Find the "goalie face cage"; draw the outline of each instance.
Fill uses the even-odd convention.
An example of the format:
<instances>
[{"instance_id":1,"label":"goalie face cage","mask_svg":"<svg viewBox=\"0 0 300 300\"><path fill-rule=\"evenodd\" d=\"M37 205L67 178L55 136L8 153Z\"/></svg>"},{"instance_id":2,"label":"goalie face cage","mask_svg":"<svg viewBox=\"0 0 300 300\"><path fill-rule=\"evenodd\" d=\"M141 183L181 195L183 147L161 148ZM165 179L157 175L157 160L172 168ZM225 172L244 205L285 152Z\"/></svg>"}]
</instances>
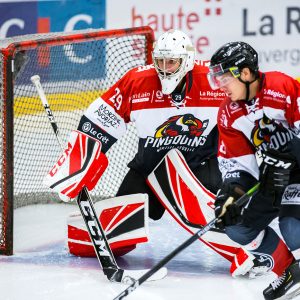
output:
<instances>
[{"instance_id":1,"label":"goalie face cage","mask_svg":"<svg viewBox=\"0 0 300 300\"><path fill-rule=\"evenodd\" d=\"M57 195L42 185L42 181L61 153L59 146L36 90L29 78L34 75L39 75L50 106L60 130L62 140L66 142L72 129L76 129L81 116L90 103L105 91L130 69L137 66L151 63L151 54L153 43L153 32L150 26L126 29L101 31L97 30L84 30L65 33L35 34L5 39L0 42L0 72L1 76L0 87L0 112L2 127L0 135L1 172L0 197L0 254L12 255L13 251L13 210L18 207L35 203L52 202L54 198L58 199ZM137 149L137 138L134 126L129 124L126 135L117 142L107 154L110 162L109 166L99 183L92 193L93 199L102 199L114 196L127 170L127 164L133 157Z\"/></svg>"}]
</instances>

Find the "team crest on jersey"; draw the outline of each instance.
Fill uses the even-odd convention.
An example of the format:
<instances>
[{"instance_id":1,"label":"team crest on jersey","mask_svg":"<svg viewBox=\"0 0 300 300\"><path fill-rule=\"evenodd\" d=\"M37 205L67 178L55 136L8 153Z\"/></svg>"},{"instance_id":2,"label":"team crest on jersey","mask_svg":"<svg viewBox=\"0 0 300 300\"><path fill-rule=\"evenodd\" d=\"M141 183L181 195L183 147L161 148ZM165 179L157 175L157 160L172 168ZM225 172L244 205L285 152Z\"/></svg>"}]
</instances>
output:
<instances>
[{"instance_id":1,"label":"team crest on jersey","mask_svg":"<svg viewBox=\"0 0 300 300\"><path fill-rule=\"evenodd\" d=\"M208 120L202 121L198 119L192 114L181 115L173 116L157 128L155 133L155 137L158 138L169 136L177 136L183 134L192 137L197 136L197 137L202 135L208 124Z\"/></svg>"},{"instance_id":2,"label":"team crest on jersey","mask_svg":"<svg viewBox=\"0 0 300 300\"><path fill-rule=\"evenodd\" d=\"M208 119L202 121L197 118L192 114L185 114L183 115L178 115L170 117L169 119L159 126L157 127L155 132L154 137L148 136L145 144L145 148L148 147L157 148L157 151L171 149L175 147L184 151L193 151L195 147L202 146L206 142L207 136L204 136L203 134L209 123Z\"/></svg>"},{"instance_id":3,"label":"team crest on jersey","mask_svg":"<svg viewBox=\"0 0 300 300\"><path fill-rule=\"evenodd\" d=\"M256 125L251 133L251 141L254 146L258 149L265 150L268 145L272 148L278 149L283 146L287 144L293 137L293 133L286 128L281 124L275 122L265 116L261 119L256 121Z\"/></svg>"}]
</instances>

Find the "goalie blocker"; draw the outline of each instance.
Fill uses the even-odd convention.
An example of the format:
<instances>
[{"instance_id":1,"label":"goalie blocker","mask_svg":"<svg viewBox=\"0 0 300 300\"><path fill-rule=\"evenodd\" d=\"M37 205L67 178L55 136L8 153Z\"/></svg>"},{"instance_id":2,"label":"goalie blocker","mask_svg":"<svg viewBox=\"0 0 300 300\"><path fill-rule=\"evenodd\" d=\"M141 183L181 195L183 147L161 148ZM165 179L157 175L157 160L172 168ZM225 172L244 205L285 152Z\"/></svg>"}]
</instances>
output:
<instances>
[{"instance_id":1,"label":"goalie blocker","mask_svg":"<svg viewBox=\"0 0 300 300\"><path fill-rule=\"evenodd\" d=\"M101 142L79 131L72 131L66 148L63 153L44 180L44 184L52 189L60 195L62 200L69 201L77 196L84 186L90 191L94 188L108 165L108 160L105 154L101 152Z\"/></svg>"},{"instance_id":2,"label":"goalie blocker","mask_svg":"<svg viewBox=\"0 0 300 300\"><path fill-rule=\"evenodd\" d=\"M60 194L61 200L69 201L76 197L81 190L85 187L89 190L93 189L108 165L108 161L106 155L101 152L101 142L79 131L72 131L66 148L58 160L44 180L44 184ZM113 253L117 256L123 255L135 248L136 244L148 241L148 196L144 194L131 195L118 197L101 201L95 204L95 208ZM89 234L83 221L79 211L70 215L68 222L68 247L70 253L79 256L96 256Z\"/></svg>"},{"instance_id":3,"label":"goalie blocker","mask_svg":"<svg viewBox=\"0 0 300 300\"><path fill-rule=\"evenodd\" d=\"M177 222L186 230L192 234L196 233L199 229L205 225L214 218L214 207L215 195L205 188L198 180L190 169L180 151L176 149L172 149L168 153L155 169L148 177L148 184L166 209ZM230 271L233 276L243 275L250 271L253 266L254 256L249 252L233 241L222 231L216 229L212 229L205 234L200 240L232 263Z\"/></svg>"}]
</instances>

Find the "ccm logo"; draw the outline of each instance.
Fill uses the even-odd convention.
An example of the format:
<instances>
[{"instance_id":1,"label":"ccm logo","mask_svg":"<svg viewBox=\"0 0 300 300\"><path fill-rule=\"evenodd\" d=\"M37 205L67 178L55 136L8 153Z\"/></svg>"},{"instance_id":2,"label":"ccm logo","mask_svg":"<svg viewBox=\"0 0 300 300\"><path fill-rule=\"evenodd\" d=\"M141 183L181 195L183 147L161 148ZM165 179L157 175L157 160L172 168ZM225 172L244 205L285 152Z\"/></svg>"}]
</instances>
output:
<instances>
[{"instance_id":1,"label":"ccm logo","mask_svg":"<svg viewBox=\"0 0 300 300\"><path fill-rule=\"evenodd\" d=\"M95 221L95 219L98 217L93 214L93 213L88 201L85 201L81 200L80 204L83 214L84 214L86 223L89 229L89 232L91 236L91 239L93 242L98 254L102 256L109 256L109 252L107 250L105 246L105 243L102 237L100 230L97 225Z\"/></svg>"},{"instance_id":2,"label":"ccm logo","mask_svg":"<svg viewBox=\"0 0 300 300\"><path fill-rule=\"evenodd\" d=\"M49 173L52 178L56 173L58 171L59 167L61 167L66 160L69 155L69 154L72 149L72 145L69 143L68 142L68 146L64 151L64 152L60 157L57 162L50 171Z\"/></svg>"},{"instance_id":3,"label":"ccm logo","mask_svg":"<svg viewBox=\"0 0 300 300\"><path fill-rule=\"evenodd\" d=\"M263 159L263 161L267 164L278 168L289 169L292 165L292 163L290 162L284 162L280 160L267 156L266 155Z\"/></svg>"}]
</instances>

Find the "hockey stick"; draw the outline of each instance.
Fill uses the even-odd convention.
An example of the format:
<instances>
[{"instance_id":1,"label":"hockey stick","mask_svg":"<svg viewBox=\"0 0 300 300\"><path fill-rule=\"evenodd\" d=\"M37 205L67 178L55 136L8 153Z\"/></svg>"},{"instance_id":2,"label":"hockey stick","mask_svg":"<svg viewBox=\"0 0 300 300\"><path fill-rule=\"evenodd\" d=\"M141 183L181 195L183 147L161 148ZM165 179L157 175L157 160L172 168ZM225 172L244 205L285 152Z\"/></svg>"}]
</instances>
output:
<instances>
[{"instance_id":1,"label":"hockey stick","mask_svg":"<svg viewBox=\"0 0 300 300\"><path fill-rule=\"evenodd\" d=\"M186 248L203 235L215 226L215 224L220 218L215 218L184 242L159 262L146 273L128 287L116 297L112 300L118 300L122 299L128 295L144 282L154 273L158 270L165 265L179 253ZM254 195L258 189L260 184L258 183L236 201L235 204L241 207L250 199L250 197Z\"/></svg>"},{"instance_id":2,"label":"hockey stick","mask_svg":"<svg viewBox=\"0 0 300 300\"><path fill-rule=\"evenodd\" d=\"M149 270L124 270L118 267L108 242L104 231L97 217L93 203L86 187L84 187L78 196L76 200L82 216L85 223L97 257L100 265L102 268L104 273L110 281L117 282L130 283L135 282L137 277L139 277ZM64 150L58 127L53 114L46 97L45 93L41 84L39 75L33 75L31 80L35 87L41 100L47 114L60 147ZM167 269L165 268L153 275L152 280L156 280L164 278L167 274Z\"/></svg>"}]
</instances>

